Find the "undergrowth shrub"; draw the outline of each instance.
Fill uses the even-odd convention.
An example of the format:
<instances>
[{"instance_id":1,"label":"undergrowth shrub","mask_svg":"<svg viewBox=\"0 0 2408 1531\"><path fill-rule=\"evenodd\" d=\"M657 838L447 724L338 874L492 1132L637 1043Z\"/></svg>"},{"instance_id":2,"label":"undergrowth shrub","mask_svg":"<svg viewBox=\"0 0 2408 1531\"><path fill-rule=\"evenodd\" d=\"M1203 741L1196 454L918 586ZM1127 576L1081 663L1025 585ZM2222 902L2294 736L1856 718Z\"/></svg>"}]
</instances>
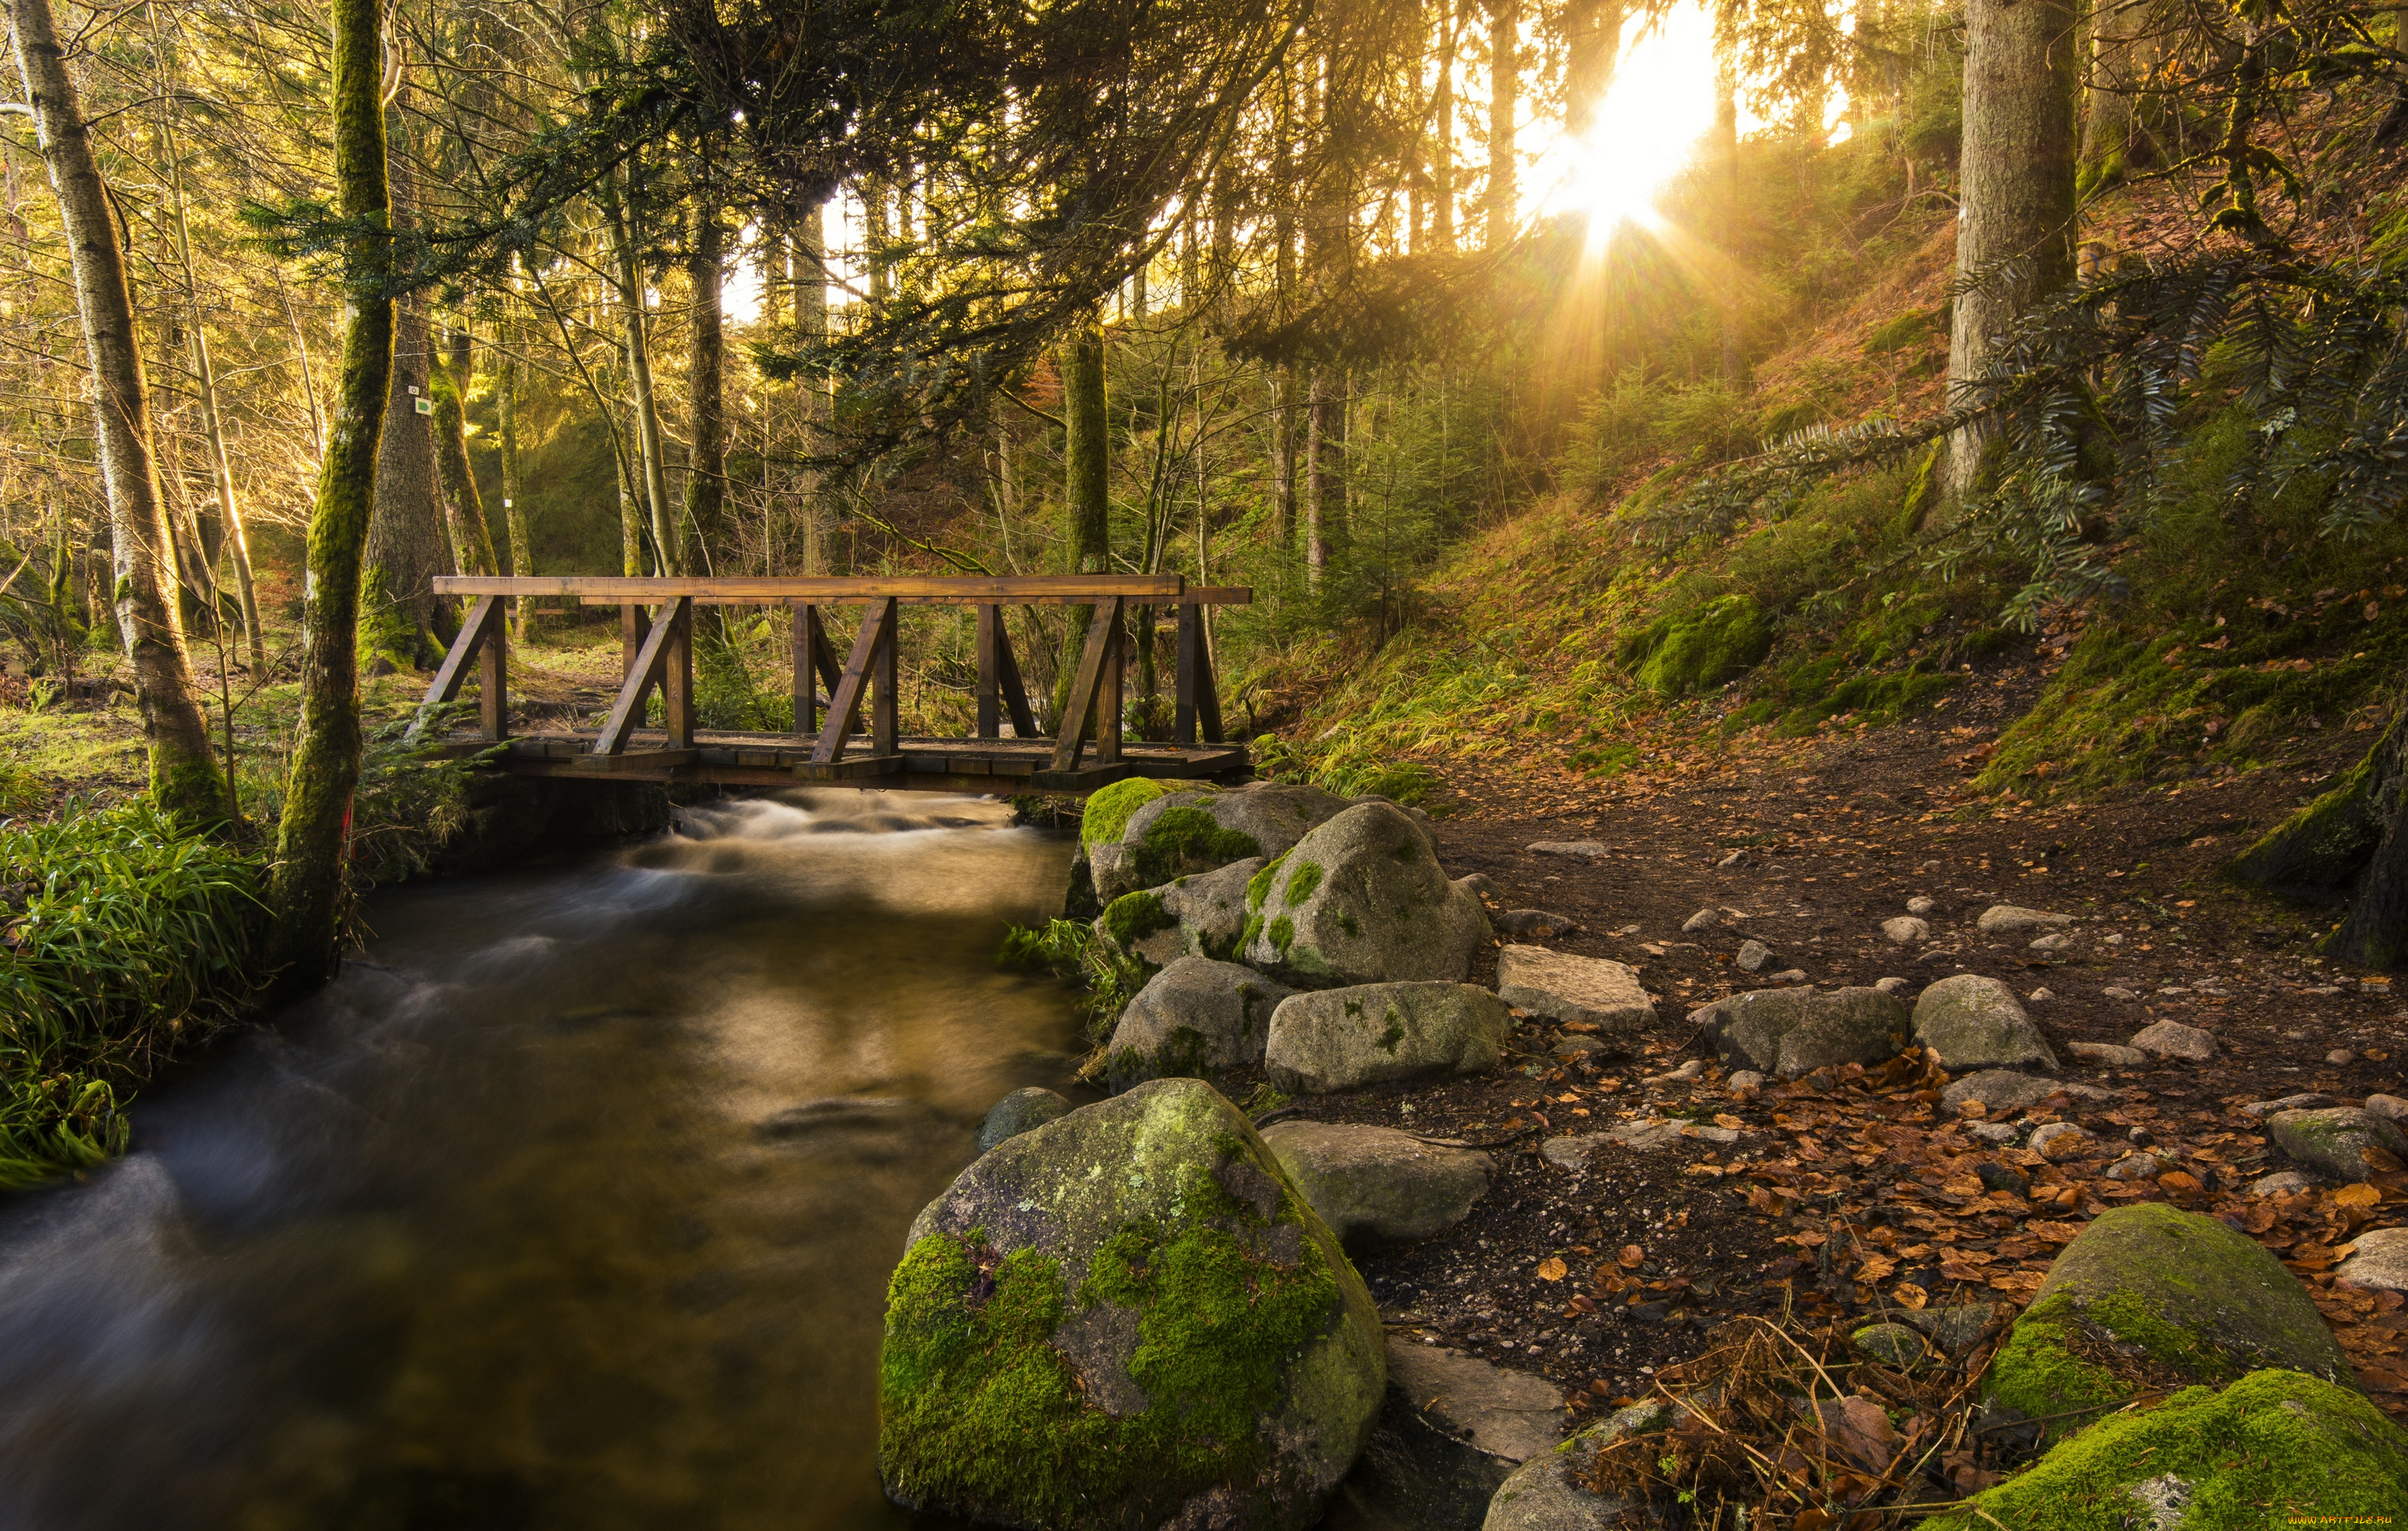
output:
<instances>
[{"instance_id":1,"label":"undergrowth shrub","mask_svg":"<svg viewBox=\"0 0 2408 1531\"><path fill-rule=\"evenodd\" d=\"M1088 1039L1098 1046L1108 1038L1123 1009L1146 981L1143 966L1122 953L1086 923L1055 917L1041 927L1013 926L1008 929L996 959L1000 967L1046 973L1083 988L1080 1005Z\"/></svg>"}]
</instances>

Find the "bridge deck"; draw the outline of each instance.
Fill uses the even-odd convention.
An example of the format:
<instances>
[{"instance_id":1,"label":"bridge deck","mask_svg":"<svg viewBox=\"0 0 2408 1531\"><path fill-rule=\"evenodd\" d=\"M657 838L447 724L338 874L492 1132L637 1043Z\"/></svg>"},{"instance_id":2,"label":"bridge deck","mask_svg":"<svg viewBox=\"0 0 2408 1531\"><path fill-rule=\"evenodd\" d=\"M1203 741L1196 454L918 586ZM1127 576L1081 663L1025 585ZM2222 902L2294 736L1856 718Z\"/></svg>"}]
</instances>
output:
<instances>
[{"instance_id":1,"label":"bridge deck","mask_svg":"<svg viewBox=\"0 0 2408 1531\"><path fill-rule=\"evenodd\" d=\"M1012 739L901 737L893 755L872 754L868 735L852 736L853 750L834 762L812 763L817 736L695 730L691 747L674 748L663 730L634 729L620 753L594 753L599 731L556 731L519 734L502 741L494 766L518 775L750 786L824 784L890 790L968 793L1080 794L1133 776L1163 780L1212 780L1245 774L1251 763L1244 746L1231 744L1177 745L1127 742L1116 763L1087 762L1069 771L1051 769L1056 741L1048 738ZM446 748L462 755L492 751L498 746L471 733L445 737Z\"/></svg>"}]
</instances>

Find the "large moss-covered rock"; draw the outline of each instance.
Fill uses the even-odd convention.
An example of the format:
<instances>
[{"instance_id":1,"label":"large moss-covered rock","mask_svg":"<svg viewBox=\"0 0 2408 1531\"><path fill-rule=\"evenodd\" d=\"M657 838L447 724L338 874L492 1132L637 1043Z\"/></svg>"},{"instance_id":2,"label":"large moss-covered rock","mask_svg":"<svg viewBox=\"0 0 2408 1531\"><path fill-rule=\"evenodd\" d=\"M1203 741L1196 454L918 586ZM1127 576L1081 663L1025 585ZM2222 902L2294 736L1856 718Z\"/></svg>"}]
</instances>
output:
<instances>
[{"instance_id":1,"label":"large moss-covered rock","mask_svg":"<svg viewBox=\"0 0 2408 1531\"><path fill-rule=\"evenodd\" d=\"M1721 687L1763 661L1773 641L1772 626L1756 602L1743 594L1721 596L1688 613L1660 619L1625 646L1626 662L1636 661L1635 680L1641 685L1669 698Z\"/></svg>"},{"instance_id":2,"label":"large moss-covered rock","mask_svg":"<svg viewBox=\"0 0 2408 1531\"><path fill-rule=\"evenodd\" d=\"M1264 858L1253 855L1210 872L1180 877L1162 886L1125 894L1112 900L1093 924L1097 937L1118 954L1149 969L1160 969L1184 954L1228 960L1238 952L1248 913L1247 892L1251 878L1265 866Z\"/></svg>"},{"instance_id":3,"label":"large moss-covered rock","mask_svg":"<svg viewBox=\"0 0 2408 1531\"><path fill-rule=\"evenodd\" d=\"M1068 1100L1056 1092L1039 1087L1025 1087L1009 1093L991 1109L982 1121L977 1142L982 1153L1002 1142L1059 1118L1072 1109Z\"/></svg>"},{"instance_id":4,"label":"large moss-covered rock","mask_svg":"<svg viewBox=\"0 0 2408 1531\"><path fill-rule=\"evenodd\" d=\"M2181 1391L2152 1409L2110 1417L2057 1446L2040 1463L1973 1497L1964 1508L1929 1524L1955 1531L1990 1531L1999 1526L2070 1531L2251 1531L2304 1517L2365 1523L2391 1520L2408 1501L2408 1434L2361 1395L2321 1379L2284 1368L2253 1372L2220 1391L2200 1386Z\"/></svg>"},{"instance_id":5,"label":"large moss-covered rock","mask_svg":"<svg viewBox=\"0 0 2408 1531\"><path fill-rule=\"evenodd\" d=\"M2053 1263L2047 1279L1993 1361L1986 1388L1992 1399L2034 1419L2114 1404L2150 1388L2188 1383L2220 1384L2257 1367L2281 1366L2346 1382L2353 1374L2336 1340L2306 1293L2274 1256L2250 1238L2215 1219L2144 1202L2114 1209L2093 1220ZM2050 1426L2052 1438L2078 1429L2079 1420Z\"/></svg>"},{"instance_id":6,"label":"large moss-covered rock","mask_svg":"<svg viewBox=\"0 0 2408 1531\"><path fill-rule=\"evenodd\" d=\"M1474 985L1443 982L1377 984L1295 994L1275 1009L1263 1058L1273 1084L1289 1093L1319 1094L1436 1074L1481 1072L1496 1066L1512 1021L1501 999Z\"/></svg>"},{"instance_id":7,"label":"large moss-covered rock","mask_svg":"<svg viewBox=\"0 0 2408 1531\"><path fill-rule=\"evenodd\" d=\"M1380 1318L1363 1283L1242 1115L1207 1084L1164 1079L1007 1140L973 1164L917 1217L890 1289L881 1370L881 1471L889 1495L904 1506L1015 1526L1144 1531L1161 1525L1297 1529L1313 1524L1362 1447L1382 1403L1384 1371Z\"/></svg>"},{"instance_id":8,"label":"large moss-covered rock","mask_svg":"<svg viewBox=\"0 0 2408 1531\"><path fill-rule=\"evenodd\" d=\"M1148 1080L1169 1077L1211 1078L1219 1073L1261 1062L1273 1011L1294 991L1249 968L1203 957L1182 957L1173 961L1149 981L1125 1008L1106 1048L1110 1086L1116 1095Z\"/></svg>"},{"instance_id":9,"label":"large moss-covered rock","mask_svg":"<svg viewBox=\"0 0 2408 1531\"><path fill-rule=\"evenodd\" d=\"M1950 976L1923 990L1913 1012L1914 1038L1935 1053L1942 1067L1950 1071L1994 1068L2038 1069L2054 1072L2058 1066L2055 1054L2012 989L1995 978L1968 973Z\"/></svg>"},{"instance_id":10,"label":"large moss-covered rock","mask_svg":"<svg viewBox=\"0 0 2408 1531\"><path fill-rule=\"evenodd\" d=\"M1309 833L1283 856L1258 872L1248 889L1250 911L1242 960L1302 983L1355 984L1405 980L1459 980L1468 974L1474 952L1490 938L1485 908L1475 892L1449 881L1422 829L1403 809L1382 800L1358 803Z\"/></svg>"},{"instance_id":11,"label":"large moss-covered rock","mask_svg":"<svg viewBox=\"0 0 2408 1531\"><path fill-rule=\"evenodd\" d=\"M1117 819L1118 803L1108 799L1100 817L1096 802L1111 794L1128 792L1135 784L1124 781L1095 794L1086 812L1094 832L1082 839L1097 897L1107 903L1124 894L1158 886L1251 856L1280 856L1312 829L1345 809L1348 800L1309 786L1260 783L1235 790L1158 791L1140 796Z\"/></svg>"}]
</instances>

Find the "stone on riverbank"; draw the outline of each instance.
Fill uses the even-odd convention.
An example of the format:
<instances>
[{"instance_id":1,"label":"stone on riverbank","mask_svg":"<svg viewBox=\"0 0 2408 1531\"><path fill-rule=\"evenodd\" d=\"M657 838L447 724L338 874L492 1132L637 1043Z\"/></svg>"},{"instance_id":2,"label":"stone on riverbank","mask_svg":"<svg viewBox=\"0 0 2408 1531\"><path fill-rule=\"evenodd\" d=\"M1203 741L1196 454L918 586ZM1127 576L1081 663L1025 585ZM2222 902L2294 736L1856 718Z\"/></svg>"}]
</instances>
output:
<instances>
[{"instance_id":1,"label":"stone on riverbank","mask_svg":"<svg viewBox=\"0 0 2408 1531\"><path fill-rule=\"evenodd\" d=\"M1734 1068L1796 1079L1821 1067L1848 1063L1874 1064L1895 1056L1907 1040L1909 1011L1895 996L1872 987L1854 987L1820 994L1803 987L1743 992L1692 1012L1691 1021L1707 1028L1722 1059Z\"/></svg>"},{"instance_id":2,"label":"stone on riverbank","mask_svg":"<svg viewBox=\"0 0 2408 1531\"><path fill-rule=\"evenodd\" d=\"M1527 1460L1555 1451L1563 1407L1561 1388L1535 1376L1499 1368L1470 1355L1391 1338L1387 1346L1388 1386L1385 1402L1366 1451L1341 1491L1350 1506L1375 1526L1411 1527L1411 1531L1478 1531L1499 1487Z\"/></svg>"},{"instance_id":3,"label":"stone on riverbank","mask_svg":"<svg viewBox=\"0 0 2408 1531\"><path fill-rule=\"evenodd\" d=\"M1369 1434L1385 1389L1379 1312L1333 1237L1287 1183L1246 1118L1205 1083L1162 1079L1005 1141L972 1165L918 1215L890 1289L881 1373L880 1470L889 1495L906 1507L1003 1524L1083 1531L1170 1524L1297 1530L1315 1524Z\"/></svg>"},{"instance_id":4,"label":"stone on riverbank","mask_svg":"<svg viewBox=\"0 0 2408 1531\"><path fill-rule=\"evenodd\" d=\"M1293 1122L1275 1123L1261 1135L1296 1187L1332 1232L1345 1244L1399 1242L1430 1238L1459 1223L1489 1185L1495 1166L1489 1155L1475 1150L1430 1143L1399 1130L1373 1125Z\"/></svg>"},{"instance_id":5,"label":"stone on riverbank","mask_svg":"<svg viewBox=\"0 0 2408 1531\"><path fill-rule=\"evenodd\" d=\"M1922 991L1913 1013L1914 1037L1935 1053L1940 1066L1950 1072L1995 1068L2038 1068L2054 1073L2058 1061L2013 990L1996 979L1966 972L1942 979Z\"/></svg>"},{"instance_id":6,"label":"stone on riverbank","mask_svg":"<svg viewBox=\"0 0 2408 1531\"><path fill-rule=\"evenodd\" d=\"M1633 967L1610 960L1582 957L1527 945L1506 945L1498 953L1498 995L1512 1007L1562 1022L1591 1023L1607 1033L1626 1036L1655 1021L1655 1007Z\"/></svg>"},{"instance_id":7,"label":"stone on riverbank","mask_svg":"<svg viewBox=\"0 0 2408 1531\"><path fill-rule=\"evenodd\" d=\"M1297 982L1350 984L1463 979L1491 931L1484 905L1474 893L1449 881L1420 826L1403 809L1383 801L1365 801L1348 808L1307 834L1286 855L1257 872L1247 892L1250 910L1242 961Z\"/></svg>"},{"instance_id":8,"label":"stone on riverbank","mask_svg":"<svg viewBox=\"0 0 2408 1531\"><path fill-rule=\"evenodd\" d=\"M978 1140L981 1152L989 1152L1001 1142L1051 1122L1071 1110L1071 1103L1057 1092L1039 1087L1028 1087L1013 1091L996 1103L982 1121Z\"/></svg>"},{"instance_id":9,"label":"stone on riverbank","mask_svg":"<svg viewBox=\"0 0 2408 1531\"><path fill-rule=\"evenodd\" d=\"M1243 966L1200 957L1180 957L1162 969L1127 1005L1106 1049L1110 1087L1116 1095L1148 1080L1168 1077L1206 1078L1261 1061L1272 1013L1294 991Z\"/></svg>"},{"instance_id":10,"label":"stone on riverbank","mask_svg":"<svg viewBox=\"0 0 2408 1531\"><path fill-rule=\"evenodd\" d=\"M1324 1094L1371 1083L1434 1074L1480 1072L1496 1066L1512 1022L1504 1002L1479 987L1444 981L1375 984L1297 994L1282 1002L1272 1015L1264 1062L1273 1085L1291 1094Z\"/></svg>"},{"instance_id":11,"label":"stone on riverbank","mask_svg":"<svg viewBox=\"0 0 2408 1531\"><path fill-rule=\"evenodd\" d=\"M2264 1118L2269 1136L2297 1165L2329 1180L2344 1182L2363 1182L2374 1172L2377 1162L2367 1157L2371 1150L2396 1160L2408 1160L2408 1140L2396 1123L2359 1109L2339 1107L2317 1109L2276 1111Z\"/></svg>"},{"instance_id":12,"label":"stone on riverbank","mask_svg":"<svg viewBox=\"0 0 2408 1531\"><path fill-rule=\"evenodd\" d=\"M1090 798L1082 841L1096 895L1105 905L1124 894L1164 884L1252 856L1277 857L1314 827L1347 808L1348 800L1309 786L1257 783L1238 789L1162 792L1157 783L1139 780L1113 784Z\"/></svg>"}]
</instances>

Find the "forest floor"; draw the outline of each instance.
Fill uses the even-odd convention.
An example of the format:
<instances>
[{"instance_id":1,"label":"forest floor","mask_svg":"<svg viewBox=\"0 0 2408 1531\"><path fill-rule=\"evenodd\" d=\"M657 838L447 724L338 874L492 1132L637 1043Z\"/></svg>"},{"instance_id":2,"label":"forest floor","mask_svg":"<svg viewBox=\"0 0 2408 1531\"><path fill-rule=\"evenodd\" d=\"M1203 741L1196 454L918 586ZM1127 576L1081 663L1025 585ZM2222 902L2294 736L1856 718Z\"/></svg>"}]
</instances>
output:
<instances>
[{"instance_id":1,"label":"forest floor","mask_svg":"<svg viewBox=\"0 0 2408 1531\"><path fill-rule=\"evenodd\" d=\"M1557 1381L1576 1412L1647 1394L1658 1375L1706 1349L1705 1331L1743 1312L1845 1324L1895 1309L2028 1301L2055 1252L2104 1207L2149 1197L2223 1216L2283 1255L2333 1321L2367 1387L2392 1411L2408 1416L2408 1318L2396 1295L2334 1290L2329 1269L2358 1228L2408 1222L2408 1182L2253 1197L2250 1182L2286 1165L2242 1104L2314 1091L2354 1104L2370 1093L2408 1094L2402 1007L2385 975L2348 973L2309 951L2330 919L2250 893L2221 876L2222 863L2359 756L2367 740L2344 730L2305 737L2280 766L2046 804L1974 794L1968 782L1999 731L2030 708L2044 680L2040 660L2023 658L1981 673L1973 703L1876 730L1799 740L1704 737L1665 748L1648 788L1541 766L1512 773L1456 766L1429 805L1451 874L1485 874L1497 909L1543 909L1576 925L1543 944L1632 965L1656 1001L1656 1020L1638 1048L1568 1064L1550 1023L1525 1023L1507 1068L1487 1077L1399 1086L1311 1102L1300 1115L1382 1123L1495 1149L1499 1169L1489 1194L1450 1235L1360 1260L1393 1329ZM1985 1141L1937 1102L1938 1075L1919 1059L1736 1093L1686 1016L1715 997L1759 986L1778 968L1828 987L1904 979L1907 992L1957 971L1991 975L2014 987L2063 1061L2062 1080L2096 1092L1999 1117L2077 1122L2092 1135L2067 1163ZM2208 1028L2219 1040L2212 1061L2111 1068L2075 1060L2068 1042L2120 1043L2160 1018ZM1687 1135L1651 1149L1602 1144L1581 1172L1549 1162L1541 1143L1653 1115L1738 1133L1733 1143ZM2045 953L1975 930L1981 911L2001 902L2077 916L2071 950ZM1934 900L1928 942L1896 947L1879 926L1918 894ZM2162 1174L2135 1180L2104 1176L2140 1143L2162 1160ZM1778 953L1758 977L1736 969L1736 948L1752 937ZM1531 849L1566 840L1603 846L1593 861Z\"/></svg>"}]
</instances>

